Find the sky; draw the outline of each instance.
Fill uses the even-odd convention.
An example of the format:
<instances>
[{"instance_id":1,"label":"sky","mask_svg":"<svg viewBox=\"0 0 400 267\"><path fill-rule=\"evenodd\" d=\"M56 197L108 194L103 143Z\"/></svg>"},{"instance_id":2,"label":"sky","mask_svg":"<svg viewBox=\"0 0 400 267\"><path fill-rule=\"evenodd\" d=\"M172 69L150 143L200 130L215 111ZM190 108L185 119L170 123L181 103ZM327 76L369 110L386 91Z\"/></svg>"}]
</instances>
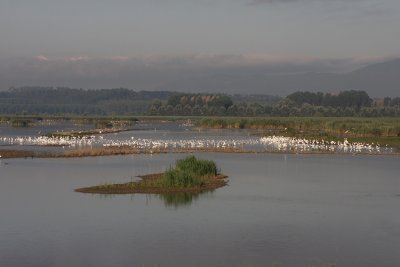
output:
<instances>
[{"instance_id":1,"label":"sky","mask_svg":"<svg viewBox=\"0 0 400 267\"><path fill-rule=\"evenodd\" d=\"M34 0L0 0L0 77L7 82L0 82L0 87L30 83L46 84L46 69L52 68L49 63L67 72L61 81L67 85L80 86L72 82L75 74L80 72L95 77L105 72L119 71L124 66L134 70L161 65L167 70L183 64L184 68L227 66L255 66L264 65L297 71L301 70L346 71L367 64L400 57L400 1L396 0L112 0ZM31 80L18 76L18 72L27 76L35 76ZM67 81L70 74L71 83Z\"/></svg>"}]
</instances>

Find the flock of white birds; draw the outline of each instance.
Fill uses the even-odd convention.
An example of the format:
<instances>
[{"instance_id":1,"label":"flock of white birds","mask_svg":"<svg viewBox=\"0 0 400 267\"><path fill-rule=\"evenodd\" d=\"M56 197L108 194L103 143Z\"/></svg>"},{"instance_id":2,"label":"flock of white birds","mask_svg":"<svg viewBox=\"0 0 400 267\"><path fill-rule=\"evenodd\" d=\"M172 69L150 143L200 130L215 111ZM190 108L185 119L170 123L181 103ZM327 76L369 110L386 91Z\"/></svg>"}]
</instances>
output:
<instances>
[{"instance_id":1,"label":"flock of white birds","mask_svg":"<svg viewBox=\"0 0 400 267\"><path fill-rule=\"evenodd\" d=\"M345 139L341 142L318 140L311 140L299 138L279 136L254 137L250 136L246 137L237 137L231 138L203 137L187 139L173 139L161 138L157 139L147 138L136 138L132 136L128 139L120 140L104 135L81 137L47 137L43 136L33 137L0 137L0 145L7 145L36 146L58 146L66 148L101 147L117 147L128 146L146 150L147 149L196 149L219 149L230 148L272 152L311 152L315 151L322 152L353 153L371 153L375 154L382 153L390 153L394 151L389 147L382 147L378 144L371 143L371 144L358 142L350 143Z\"/></svg>"},{"instance_id":2,"label":"flock of white birds","mask_svg":"<svg viewBox=\"0 0 400 267\"><path fill-rule=\"evenodd\" d=\"M0 144L5 145L10 145L33 146L55 146L76 147L91 146L96 136L79 138L77 137L53 137L39 136L35 137L31 136L22 137L16 136L18 137L0 137Z\"/></svg>"},{"instance_id":3,"label":"flock of white birds","mask_svg":"<svg viewBox=\"0 0 400 267\"><path fill-rule=\"evenodd\" d=\"M380 153L384 152L387 153L393 152L393 149L386 146L382 147L378 144L370 143L354 142L350 142L346 139L343 140L343 142L339 141L311 140L300 138L289 137L279 136L270 136L266 137L262 137L260 140L261 143L268 146L272 146L275 150L280 151L328 151L332 152L355 153Z\"/></svg>"}]
</instances>

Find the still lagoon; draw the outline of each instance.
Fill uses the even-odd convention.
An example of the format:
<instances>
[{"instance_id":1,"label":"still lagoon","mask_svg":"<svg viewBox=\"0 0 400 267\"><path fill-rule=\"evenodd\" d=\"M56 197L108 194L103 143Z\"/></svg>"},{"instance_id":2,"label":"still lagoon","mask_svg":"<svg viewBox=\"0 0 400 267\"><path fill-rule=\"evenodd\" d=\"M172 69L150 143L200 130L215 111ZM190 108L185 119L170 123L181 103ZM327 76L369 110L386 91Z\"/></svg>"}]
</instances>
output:
<instances>
[{"instance_id":1,"label":"still lagoon","mask_svg":"<svg viewBox=\"0 0 400 267\"><path fill-rule=\"evenodd\" d=\"M284 266L371 266L400 266L400 161L398 156L349 155L326 155L197 153L197 157L215 160L223 173L229 176L229 186L199 195L184 195L166 196L140 194L128 195L96 195L73 192L76 188L100 184L132 181L138 175L162 171L187 154L167 154L58 159L0 159L0 266Z\"/></svg>"}]
</instances>

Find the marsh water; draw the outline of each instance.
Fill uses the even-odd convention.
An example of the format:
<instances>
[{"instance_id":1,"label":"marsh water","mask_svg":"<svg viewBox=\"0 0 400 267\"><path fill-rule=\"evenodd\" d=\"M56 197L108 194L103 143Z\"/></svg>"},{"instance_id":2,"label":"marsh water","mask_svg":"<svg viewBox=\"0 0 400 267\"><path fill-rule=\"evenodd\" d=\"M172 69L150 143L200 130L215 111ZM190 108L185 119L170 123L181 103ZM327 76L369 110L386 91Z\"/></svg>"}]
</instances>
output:
<instances>
[{"instance_id":1,"label":"marsh water","mask_svg":"<svg viewBox=\"0 0 400 267\"><path fill-rule=\"evenodd\" d=\"M64 145L31 144L28 140L37 138L48 133L76 131L75 132L94 129L94 124L75 124L68 122L56 122L51 124L39 124L32 127L20 127L14 128L6 124L0 125L0 148L16 150L51 151L61 151L86 147L101 147L107 144L125 144L133 139L138 140L158 141L170 143L197 141L215 142L244 143L243 148L261 149L260 143L256 144L260 138L261 131L244 129L194 129L181 124L172 122L162 123L140 123L130 127L130 131L123 131L110 134L105 134L88 136L90 144L77 141L77 145L72 146Z\"/></svg>"},{"instance_id":2,"label":"marsh water","mask_svg":"<svg viewBox=\"0 0 400 267\"><path fill-rule=\"evenodd\" d=\"M341 266L400 266L400 195L399 156L390 156L243 154L199 153L197 157L215 160L223 173L229 176L229 186L199 195L181 195L165 196L138 194L109 196L75 193L74 188L105 183L127 182L135 179L136 175L163 171L185 154L143 155L61 159L2 159L0 165L0 266L271 266L326 266L331 263Z\"/></svg>"},{"instance_id":3,"label":"marsh water","mask_svg":"<svg viewBox=\"0 0 400 267\"><path fill-rule=\"evenodd\" d=\"M398 148L376 143L349 143L346 138L340 141L334 142L319 140L308 140L300 138L270 135L269 129L201 129L174 122L154 123L141 123L132 125L127 129L114 129L116 132L87 135L79 137L67 135L63 136L47 136L48 133L78 131L93 129L94 124L76 124L61 121L49 123L42 122L30 127L13 128L6 124L0 124L0 149L17 150L24 150L63 153L67 150L72 150L111 147L115 148L124 147L131 147L143 153L152 153L158 151L170 152L196 150L219 151L224 150L269 153L320 153L343 154L370 154L391 155L400 153Z\"/></svg>"}]
</instances>

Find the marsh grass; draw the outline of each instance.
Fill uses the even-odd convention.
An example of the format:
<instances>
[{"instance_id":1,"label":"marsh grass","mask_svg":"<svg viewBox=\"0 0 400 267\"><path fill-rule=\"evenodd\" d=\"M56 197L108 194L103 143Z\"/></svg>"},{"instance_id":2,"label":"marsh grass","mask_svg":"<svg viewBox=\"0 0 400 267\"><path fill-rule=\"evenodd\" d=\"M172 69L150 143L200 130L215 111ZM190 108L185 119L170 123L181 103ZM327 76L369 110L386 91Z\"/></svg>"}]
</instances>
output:
<instances>
[{"instance_id":1,"label":"marsh grass","mask_svg":"<svg viewBox=\"0 0 400 267\"><path fill-rule=\"evenodd\" d=\"M167 170L163 176L159 181L158 185L162 187L181 187L198 186L202 186L204 183L202 179L198 176L189 171L186 171L178 169L174 169L170 168L172 169Z\"/></svg>"},{"instance_id":2,"label":"marsh grass","mask_svg":"<svg viewBox=\"0 0 400 267\"><path fill-rule=\"evenodd\" d=\"M346 137L349 141L360 142L372 142L395 147L400 147L400 118L368 118L350 117L346 118L338 117L252 117L245 117L241 118L235 117L206 117L196 121L196 125L199 127L223 129L225 128L242 129L256 129L262 131L262 135L279 135L293 137L331 141L339 141Z\"/></svg>"},{"instance_id":3,"label":"marsh grass","mask_svg":"<svg viewBox=\"0 0 400 267\"><path fill-rule=\"evenodd\" d=\"M160 186L165 187L187 187L200 186L204 185L204 181L203 177L208 177L217 175L218 171L215 162L208 160L204 160L198 159L194 156L189 156L176 162L176 167L168 169L160 180L158 181Z\"/></svg>"},{"instance_id":4,"label":"marsh grass","mask_svg":"<svg viewBox=\"0 0 400 267\"><path fill-rule=\"evenodd\" d=\"M196 121L197 126L211 128L237 128L260 129L271 129L297 132L318 131L324 130L324 132L337 134L344 133L360 136L400 136L400 118L366 118L350 117L346 118L326 117L269 117L206 117Z\"/></svg>"},{"instance_id":5,"label":"marsh grass","mask_svg":"<svg viewBox=\"0 0 400 267\"><path fill-rule=\"evenodd\" d=\"M176 169L180 169L179 170L192 172L193 174L201 176L210 175L216 175L218 174L218 170L216 165L214 161L208 160L197 159L195 156L191 155L183 159L178 160L176 163Z\"/></svg>"}]
</instances>

